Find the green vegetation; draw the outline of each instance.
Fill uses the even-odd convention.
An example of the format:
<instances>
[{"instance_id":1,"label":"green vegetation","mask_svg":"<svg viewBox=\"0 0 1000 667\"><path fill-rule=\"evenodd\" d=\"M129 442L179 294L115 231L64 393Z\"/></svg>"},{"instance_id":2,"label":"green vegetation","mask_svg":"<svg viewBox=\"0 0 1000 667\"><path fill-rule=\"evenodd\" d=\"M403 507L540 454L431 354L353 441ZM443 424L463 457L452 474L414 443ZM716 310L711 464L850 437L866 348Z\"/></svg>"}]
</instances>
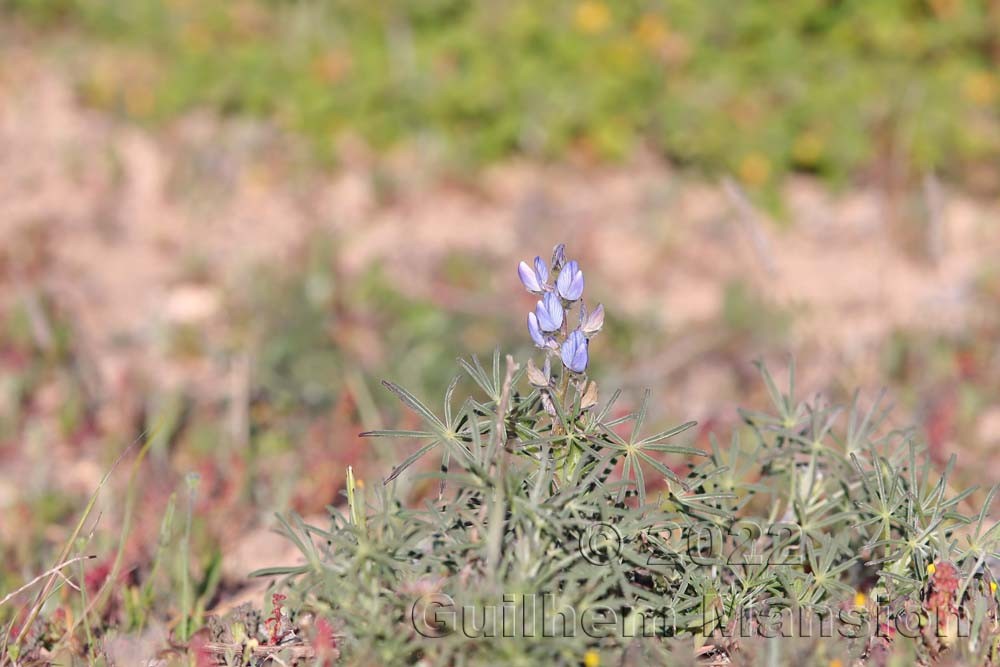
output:
<instances>
[{"instance_id":1,"label":"green vegetation","mask_svg":"<svg viewBox=\"0 0 1000 667\"><path fill-rule=\"evenodd\" d=\"M411 142L462 161L492 160L515 152L538 156L587 155L614 159L645 145L677 162L713 173L734 173L749 186L767 188L793 169L816 172L836 182L871 168L891 179L935 171L995 187L1000 180L992 167L1000 155L1000 81L996 74L1000 12L987 0L789 0L780 4L721 0L478 2L463 0L360 2L229 0L3 0L0 11L83 33L99 44L77 66L82 94L93 104L143 119L161 119L201 104L230 113L264 116L311 138L320 155L333 155L339 137L356 132L378 147Z\"/></svg>"},{"instance_id":2,"label":"green vegetation","mask_svg":"<svg viewBox=\"0 0 1000 667\"><path fill-rule=\"evenodd\" d=\"M575 664L611 664L637 646L621 635L594 641L580 634L564 641L468 641L460 632L430 641L400 622L375 627L366 618L404 616L427 591L448 594L459 605L503 605L502 595L560 593L560 605L614 608L621 619L641 608L676 625L677 635L640 643L645 658L688 662L692 643L755 660L846 662L878 643L794 641L777 648L763 641L729 645L703 627L732 622L741 604L766 612L832 608L871 623L887 598L892 618L932 618L924 597L936 591L935 567L960 577L945 602L964 605L963 638L945 653L966 662L995 657L996 645L983 639L997 623L990 559L997 552L988 499L954 492L952 467L930 437L928 460L910 432L893 431L879 410L840 410L820 400L798 401L794 388L779 392L770 378L738 388L745 405L774 404L771 412L743 411L732 446L722 448L694 431L648 438L628 421L661 423L655 405L593 395L590 379L526 365L512 374L506 403L501 363L464 363L465 375L452 384L455 351L493 344L522 352L529 343L523 331L505 326L509 295L487 296L491 262L466 254L441 262L446 282L483 295L477 315L461 306L407 296L378 270L347 279L335 271L336 240L317 237L297 263L253 272L226 301L225 332L200 331L182 348L168 346L179 362L200 356L228 369L252 349L247 387L231 387L222 399L147 387L133 425L104 421L80 371L88 365L67 320L50 299L28 294L0 325L0 363L6 395L0 410L0 457L33 473L7 510L23 522L2 524L0 587L0 645L8 637L8 659L122 664L128 646L151 654L174 644L167 664L189 664L211 654L232 665L262 664L272 654L292 665L303 650L346 664L401 664L418 659ZM924 341L901 332L886 355L885 371L904 398L916 380L951 382L957 366L966 401L985 402L997 385L985 350L973 355L961 340ZM288 517L277 524L307 556L305 567L292 558L267 571L269 605L254 601L220 614L244 584L245 572L224 574L233 547L275 510ZM713 325L721 334L711 354L734 357L747 347L775 350L793 313L776 309L753 290L730 288ZM655 363L656 352L672 342L657 325L613 316L595 348L594 371ZM102 462L97 502L66 486L45 462L70 453ZM402 453L387 438L359 442L358 431L396 423L417 445ZM943 651L927 633L891 646L905 661ZM415 386L412 394L390 383L402 406L371 390L380 375ZM448 393L443 418L416 398ZM958 432L969 433L977 409L953 415ZM244 408L242 438L229 427ZM743 531L760 529L749 552ZM73 451L44 430L56 426ZM43 586L49 593L45 606L32 604ZM132 452L115 467L116 459L130 440ZM314 518L326 508L332 517L328 526ZM967 334L993 341L995 330ZM65 579L47 572L62 563ZM509 446L497 444L501 423ZM768 532L792 524L789 535Z\"/></svg>"},{"instance_id":3,"label":"green vegetation","mask_svg":"<svg viewBox=\"0 0 1000 667\"><path fill-rule=\"evenodd\" d=\"M316 235L284 266L259 267L234 283L213 285L213 272L182 271L185 280L219 294L218 311L204 320L152 320L140 335L96 351L44 269L22 270L19 245L1 258L0 330L0 664L135 664L134 653L176 664L598 664L690 663L692 646L704 659L789 664L885 664L881 651L904 663L1000 664L995 490L955 491L996 472L987 465L999 439L1000 272L989 265L946 296L981 314L948 333L901 328L884 343L866 333L857 345L879 345L881 368L866 368L865 385L885 381L920 425L903 431L879 408L848 394L859 350L838 349L817 366L832 403L752 378L748 359L802 353L795 327L813 305L774 299L770 285L731 276L713 313L699 307L675 321L670 300L638 289L646 310L614 311L592 351L585 343L604 321L563 313L571 297L541 307L564 324L528 324L540 368L525 362L530 344L506 287L515 275L491 254L446 253L423 265L345 272L340 239ZM774 203L784 176L804 171L838 185L863 176L892 190L930 175L1000 192L1000 3L989 0L757 0L505 0L0 0L0 38L13 34L65 66L82 103L141 123L162 124L195 109L271 123L303 137L322 161L350 156L359 137L379 151L415 150L435 166L474 167L514 156L589 163L624 159L646 149L694 173L735 176L756 200ZM611 609L625 622L601 637L470 639L447 611L428 639L412 623L413 604L429 595L496 611L516 599L551 594L576 611ZM854 641L758 641L762 618L824 608L868 624ZM692 275L717 257L663 244L632 277L637 284L681 264ZM303 557L276 558L247 594L247 571L264 564L256 538L275 525ZM464 361L455 381L454 357L494 349L511 351L510 364ZM628 635L646 613L665 622L655 641L635 642ZM662 414L690 404L703 424L668 429ZM882 637L879 621L923 623L915 637ZM755 639L738 643L725 635L749 608ZM546 202L527 202L519 234L549 209ZM580 227L583 252L617 245ZM582 368L626 389L601 396ZM116 355L153 349L153 371ZM658 243L670 237L658 212L648 218ZM372 173L379 194L391 200L393 181ZM651 383L664 401L654 405L636 390ZM956 614L956 625L934 623L941 612ZM933 300L927 317L951 317ZM626 243L613 261L633 263ZM396 399L376 391L381 377Z\"/></svg>"},{"instance_id":4,"label":"green vegetation","mask_svg":"<svg viewBox=\"0 0 1000 667\"><path fill-rule=\"evenodd\" d=\"M347 507L332 509L330 527L307 525L298 517L281 521L285 533L301 551L304 564L264 569L258 576L287 576L291 607L338 630L338 649L349 664L516 665L687 664L691 644L703 657L752 664L850 664L890 652L904 664L932 664L943 657L964 664L995 664L999 657L996 584L985 562L997 553L998 526L987 519L995 488L978 514L966 517L958 509L972 491L950 492L951 465L939 476L910 435L882 428L887 411L801 402L795 396L794 370L787 391L780 391L766 370L762 374L773 404L770 413L744 411L746 437L733 436L731 447L699 451L674 442L693 422L649 436L643 435L648 393L635 414L611 419L618 392L601 408L587 399L592 380L563 371L546 384L530 361L525 373L508 357L505 375L497 352L490 371L475 360L462 366L479 387L475 395L458 401L449 387L442 417L399 386L385 383L421 420L421 431L377 431L368 435L426 442L369 495L348 473ZM438 497L410 510L400 500L397 476L435 448L442 455ZM647 474L664 484L660 494L647 494ZM779 644L766 638L788 636Z\"/></svg>"}]
</instances>

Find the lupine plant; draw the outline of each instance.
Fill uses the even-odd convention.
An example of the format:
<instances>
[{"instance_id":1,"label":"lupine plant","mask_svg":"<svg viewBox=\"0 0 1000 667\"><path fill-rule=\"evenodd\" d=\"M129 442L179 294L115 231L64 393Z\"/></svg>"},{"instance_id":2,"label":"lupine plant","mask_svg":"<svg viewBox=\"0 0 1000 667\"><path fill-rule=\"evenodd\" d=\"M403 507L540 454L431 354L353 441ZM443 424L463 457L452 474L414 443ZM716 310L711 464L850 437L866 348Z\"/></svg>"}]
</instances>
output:
<instances>
[{"instance_id":1,"label":"lupine plant","mask_svg":"<svg viewBox=\"0 0 1000 667\"><path fill-rule=\"evenodd\" d=\"M742 411L742 425L724 447L713 435L705 451L688 445L693 421L646 435L650 392L643 393L633 413L619 416L620 391L601 403L595 381L587 376L591 339L602 329L605 308L584 306L584 273L559 245L548 263L539 257L518 265L520 282L540 299L527 317L528 336L542 356L519 363L497 351L485 367L477 357L459 362L475 391L457 401L458 378L448 387L440 415L401 386L383 384L424 422L417 430L367 432L364 436L418 441L419 447L389 472L383 484L364 486L349 470L345 506L330 508L329 526L307 526L300 518L281 519L282 531L302 550L305 564L261 570L283 589L298 624L309 618L332 629L338 656L347 664L420 665L608 665L753 663L782 664L999 664L1000 650L994 570L999 529L988 521L996 486L983 496L979 510L967 512L976 491L953 492L949 479L953 462L935 472L911 432L890 429L880 399L865 409L858 397L846 408L796 398L793 366L784 392L764 367L759 368L773 406L770 412ZM440 454L440 466L431 470L417 463L432 451Z\"/></svg>"}]
</instances>

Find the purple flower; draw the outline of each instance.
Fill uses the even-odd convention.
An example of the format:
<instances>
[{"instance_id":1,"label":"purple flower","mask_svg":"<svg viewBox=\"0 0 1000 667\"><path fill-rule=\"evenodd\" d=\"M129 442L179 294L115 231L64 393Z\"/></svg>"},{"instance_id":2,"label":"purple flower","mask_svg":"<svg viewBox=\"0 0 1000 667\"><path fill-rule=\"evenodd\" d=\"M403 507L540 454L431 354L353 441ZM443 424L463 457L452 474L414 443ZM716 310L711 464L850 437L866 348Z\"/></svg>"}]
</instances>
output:
<instances>
[{"instance_id":1,"label":"purple flower","mask_svg":"<svg viewBox=\"0 0 1000 667\"><path fill-rule=\"evenodd\" d=\"M602 329L604 322L604 312L603 305L599 304L592 312L588 313L583 305L581 303L580 329L585 336L589 337L594 335Z\"/></svg>"},{"instance_id":2,"label":"purple flower","mask_svg":"<svg viewBox=\"0 0 1000 667\"><path fill-rule=\"evenodd\" d=\"M527 324L528 330L531 337L536 346L540 348L547 348L547 341L540 328L538 320L534 312L528 313Z\"/></svg>"},{"instance_id":3,"label":"purple flower","mask_svg":"<svg viewBox=\"0 0 1000 667\"><path fill-rule=\"evenodd\" d=\"M536 274L543 289L548 291L552 288L547 284L549 273L548 268L545 262L538 255L534 259L534 269Z\"/></svg>"},{"instance_id":4,"label":"purple flower","mask_svg":"<svg viewBox=\"0 0 1000 667\"><path fill-rule=\"evenodd\" d=\"M538 273L525 262L521 261L518 266L518 274L522 283L529 292L540 294L543 292L543 282L539 277Z\"/></svg>"},{"instance_id":5,"label":"purple flower","mask_svg":"<svg viewBox=\"0 0 1000 667\"><path fill-rule=\"evenodd\" d=\"M561 349L561 358L565 367L574 372L579 373L583 373L586 369L589 360L588 353L588 340L580 330L573 330L563 343Z\"/></svg>"},{"instance_id":6,"label":"purple flower","mask_svg":"<svg viewBox=\"0 0 1000 667\"><path fill-rule=\"evenodd\" d=\"M544 349L558 350L559 347L554 338L545 335L541 329L537 315L533 312L528 314L527 325L530 336L537 347Z\"/></svg>"},{"instance_id":7,"label":"purple flower","mask_svg":"<svg viewBox=\"0 0 1000 667\"><path fill-rule=\"evenodd\" d=\"M560 295L564 299L568 301L575 301L581 297L584 289L584 278L576 260L571 260L562 268L557 279L556 287Z\"/></svg>"},{"instance_id":8,"label":"purple flower","mask_svg":"<svg viewBox=\"0 0 1000 667\"><path fill-rule=\"evenodd\" d=\"M558 330L562 326L564 318L564 311L558 296L552 292L546 292L543 299L537 302L535 313L541 331L546 332L553 332Z\"/></svg>"}]
</instances>

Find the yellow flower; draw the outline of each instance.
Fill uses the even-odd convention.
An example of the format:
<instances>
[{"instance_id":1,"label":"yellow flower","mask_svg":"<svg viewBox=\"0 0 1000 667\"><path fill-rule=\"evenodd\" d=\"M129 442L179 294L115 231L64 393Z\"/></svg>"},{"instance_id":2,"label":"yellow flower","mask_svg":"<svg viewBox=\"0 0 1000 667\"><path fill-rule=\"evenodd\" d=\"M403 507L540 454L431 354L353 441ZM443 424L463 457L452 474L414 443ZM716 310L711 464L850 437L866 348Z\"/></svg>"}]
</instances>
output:
<instances>
[{"instance_id":1,"label":"yellow flower","mask_svg":"<svg viewBox=\"0 0 1000 667\"><path fill-rule=\"evenodd\" d=\"M828 667L843 667L843 664L841 660L837 659L833 659L828 663Z\"/></svg>"},{"instance_id":2,"label":"yellow flower","mask_svg":"<svg viewBox=\"0 0 1000 667\"><path fill-rule=\"evenodd\" d=\"M646 47L652 49L656 49L662 47L667 39L669 32L668 26L664 20L655 14L644 14L640 19L635 28L634 32L637 39Z\"/></svg>"},{"instance_id":3,"label":"yellow flower","mask_svg":"<svg viewBox=\"0 0 1000 667\"><path fill-rule=\"evenodd\" d=\"M145 84L130 85L125 88L123 92L123 101L125 109L128 115L133 118L147 118L155 111L156 105L156 98L152 90Z\"/></svg>"},{"instance_id":4,"label":"yellow flower","mask_svg":"<svg viewBox=\"0 0 1000 667\"><path fill-rule=\"evenodd\" d=\"M964 98L968 101L979 106L986 106L992 103L997 99L998 87L996 78L991 74L987 72L977 72L967 75L962 85L962 93Z\"/></svg>"},{"instance_id":5,"label":"yellow flower","mask_svg":"<svg viewBox=\"0 0 1000 667\"><path fill-rule=\"evenodd\" d=\"M860 608L865 608L867 601L867 597L864 593L859 591L855 595L854 599L854 603L855 607Z\"/></svg>"},{"instance_id":6,"label":"yellow flower","mask_svg":"<svg viewBox=\"0 0 1000 667\"><path fill-rule=\"evenodd\" d=\"M110 106L117 97L120 86L120 76L114 61L109 58L99 58L93 66L85 83L84 91L89 102L98 106Z\"/></svg>"},{"instance_id":7,"label":"yellow flower","mask_svg":"<svg viewBox=\"0 0 1000 667\"><path fill-rule=\"evenodd\" d=\"M604 31L608 26L611 19L611 14L606 4L595 0L587 0L578 4L575 11L574 18L576 26L583 32L591 34L596 34Z\"/></svg>"},{"instance_id":8,"label":"yellow flower","mask_svg":"<svg viewBox=\"0 0 1000 667\"><path fill-rule=\"evenodd\" d=\"M942 19L951 18L961 6L963 0L929 0L933 11L937 18Z\"/></svg>"},{"instance_id":9,"label":"yellow flower","mask_svg":"<svg viewBox=\"0 0 1000 667\"><path fill-rule=\"evenodd\" d=\"M822 155L824 147L824 143L822 137L814 132L808 131L796 137L792 147L792 155L797 162L804 165L813 165L817 163Z\"/></svg>"},{"instance_id":10,"label":"yellow flower","mask_svg":"<svg viewBox=\"0 0 1000 667\"><path fill-rule=\"evenodd\" d=\"M929 563L927 566L926 571L928 575L929 576L930 576L934 575L936 571L936 567L934 563Z\"/></svg>"},{"instance_id":11,"label":"yellow flower","mask_svg":"<svg viewBox=\"0 0 1000 667\"><path fill-rule=\"evenodd\" d=\"M585 667L599 667L600 663L600 657L598 653L594 650L590 650L585 653L583 661Z\"/></svg>"},{"instance_id":12,"label":"yellow flower","mask_svg":"<svg viewBox=\"0 0 1000 667\"><path fill-rule=\"evenodd\" d=\"M771 171L771 164L767 157L759 153L750 153L741 159L738 169L740 179L745 183L751 186L759 186L764 184L769 179Z\"/></svg>"},{"instance_id":13,"label":"yellow flower","mask_svg":"<svg viewBox=\"0 0 1000 667\"><path fill-rule=\"evenodd\" d=\"M997 590L997 584L994 580L990 582L990 587L991 593L996 594Z\"/></svg>"}]
</instances>

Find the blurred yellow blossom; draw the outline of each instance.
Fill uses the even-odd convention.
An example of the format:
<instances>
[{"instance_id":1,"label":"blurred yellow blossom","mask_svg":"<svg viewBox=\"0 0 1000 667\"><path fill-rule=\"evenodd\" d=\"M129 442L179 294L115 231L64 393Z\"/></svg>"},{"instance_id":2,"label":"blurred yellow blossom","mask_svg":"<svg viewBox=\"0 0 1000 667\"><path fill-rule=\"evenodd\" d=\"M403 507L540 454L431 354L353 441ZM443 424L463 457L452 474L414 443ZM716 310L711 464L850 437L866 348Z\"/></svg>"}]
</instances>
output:
<instances>
[{"instance_id":1,"label":"blurred yellow blossom","mask_svg":"<svg viewBox=\"0 0 1000 667\"><path fill-rule=\"evenodd\" d=\"M741 159L738 170L740 179L749 186L759 186L764 184L769 179L771 172L771 164L769 159L761 153L750 153Z\"/></svg>"},{"instance_id":2,"label":"blurred yellow blossom","mask_svg":"<svg viewBox=\"0 0 1000 667\"><path fill-rule=\"evenodd\" d=\"M854 603L855 607L860 608L864 608L867 603L867 597L865 593L858 591L854 597Z\"/></svg>"},{"instance_id":3,"label":"blurred yellow blossom","mask_svg":"<svg viewBox=\"0 0 1000 667\"><path fill-rule=\"evenodd\" d=\"M792 155L796 162L805 165L815 165L822 156L824 148L824 142L821 136L815 132L807 131L797 136L792 147Z\"/></svg>"},{"instance_id":4,"label":"blurred yellow blossom","mask_svg":"<svg viewBox=\"0 0 1000 667\"><path fill-rule=\"evenodd\" d=\"M650 49L661 49L665 44L669 35L669 29L667 24L660 16L653 14L644 14L638 22L635 28L634 33L637 39L646 47Z\"/></svg>"},{"instance_id":5,"label":"blurred yellow blossom","mask_svg":"<svg viewBox=\"0 0 1000 667\"><path fill-rule=\"evenodd\" d=\"M88 102L100 106L110 106L115 99L120 86L118 70L115 59L99 57L93 63L86 77L83 88L84 94Z\"/></svg>"},{"instance_id":6,"label":"blurred yellow blossom","mask_svg":"<svg viewBox=\"0 0 1000 667\"><path fill-rule=\"evenodd\" d=\"M583 663L585 667L599 667L600 663L600 657L598 653L593 650L588 650L584 656Z\"/></svg>"},{"instance_id":7,"label":"blurred yellow blossom","mask_svg":"<svg viewBox=\"0 0 1000 667\"><path fill-rule=\"evenodd\" d=\"M156 107L156 98L152 86L142 82L131 85L127 85L124 89L122 96L123 103L126 113L129 117L138 119L151 117Z\"/></svg>"},{"instance_id":8,"label":"blurred yellow blossom","mask_svg":"<svg viewBox=\"0 0 1000 667\"><path fill-rule=\"evenodd\" d=\"M611 17L610 11L607 5L596 0L586 0L577 5L574 16L574 20L577 27L585 33L594 34L602 32L607 28L610 23Z\"/></svg>"},{"instance_id":9,"label":"blurred yellow blossom","mask_svg":"<svg viewBox=\"0 0 1000 667\"><path fill-rule=\"evenodd\" d=\"M940 19L948 18L956 14L957 10L961 8L962 0L929 0L929 3L935 16Z\"/></svg>"},{"instance_id":10,"label":"blurred yellow blossom","mask_svg":"<svg viewBox=\"0 0 1000 667\"><path fill-rule=\"evenodd\" d=\"M991 74L987 72L977 72L967 75L962 85L962 93L964 98L971 103L981 106L985 106L993 103L996 99L998 91L997 79Z\"/></svg>"},{"instance_id":11,"label":"blurred yellow blossom","mask_svg":"<svg viewBox=\"0 0 1000 667\"><path fill-rule=\"evenodd\" d=\"M936 572L936 565L933 563L929 563L926 568L926 571L928 575L934 575Z\"/></svg>"}]
</instances>

